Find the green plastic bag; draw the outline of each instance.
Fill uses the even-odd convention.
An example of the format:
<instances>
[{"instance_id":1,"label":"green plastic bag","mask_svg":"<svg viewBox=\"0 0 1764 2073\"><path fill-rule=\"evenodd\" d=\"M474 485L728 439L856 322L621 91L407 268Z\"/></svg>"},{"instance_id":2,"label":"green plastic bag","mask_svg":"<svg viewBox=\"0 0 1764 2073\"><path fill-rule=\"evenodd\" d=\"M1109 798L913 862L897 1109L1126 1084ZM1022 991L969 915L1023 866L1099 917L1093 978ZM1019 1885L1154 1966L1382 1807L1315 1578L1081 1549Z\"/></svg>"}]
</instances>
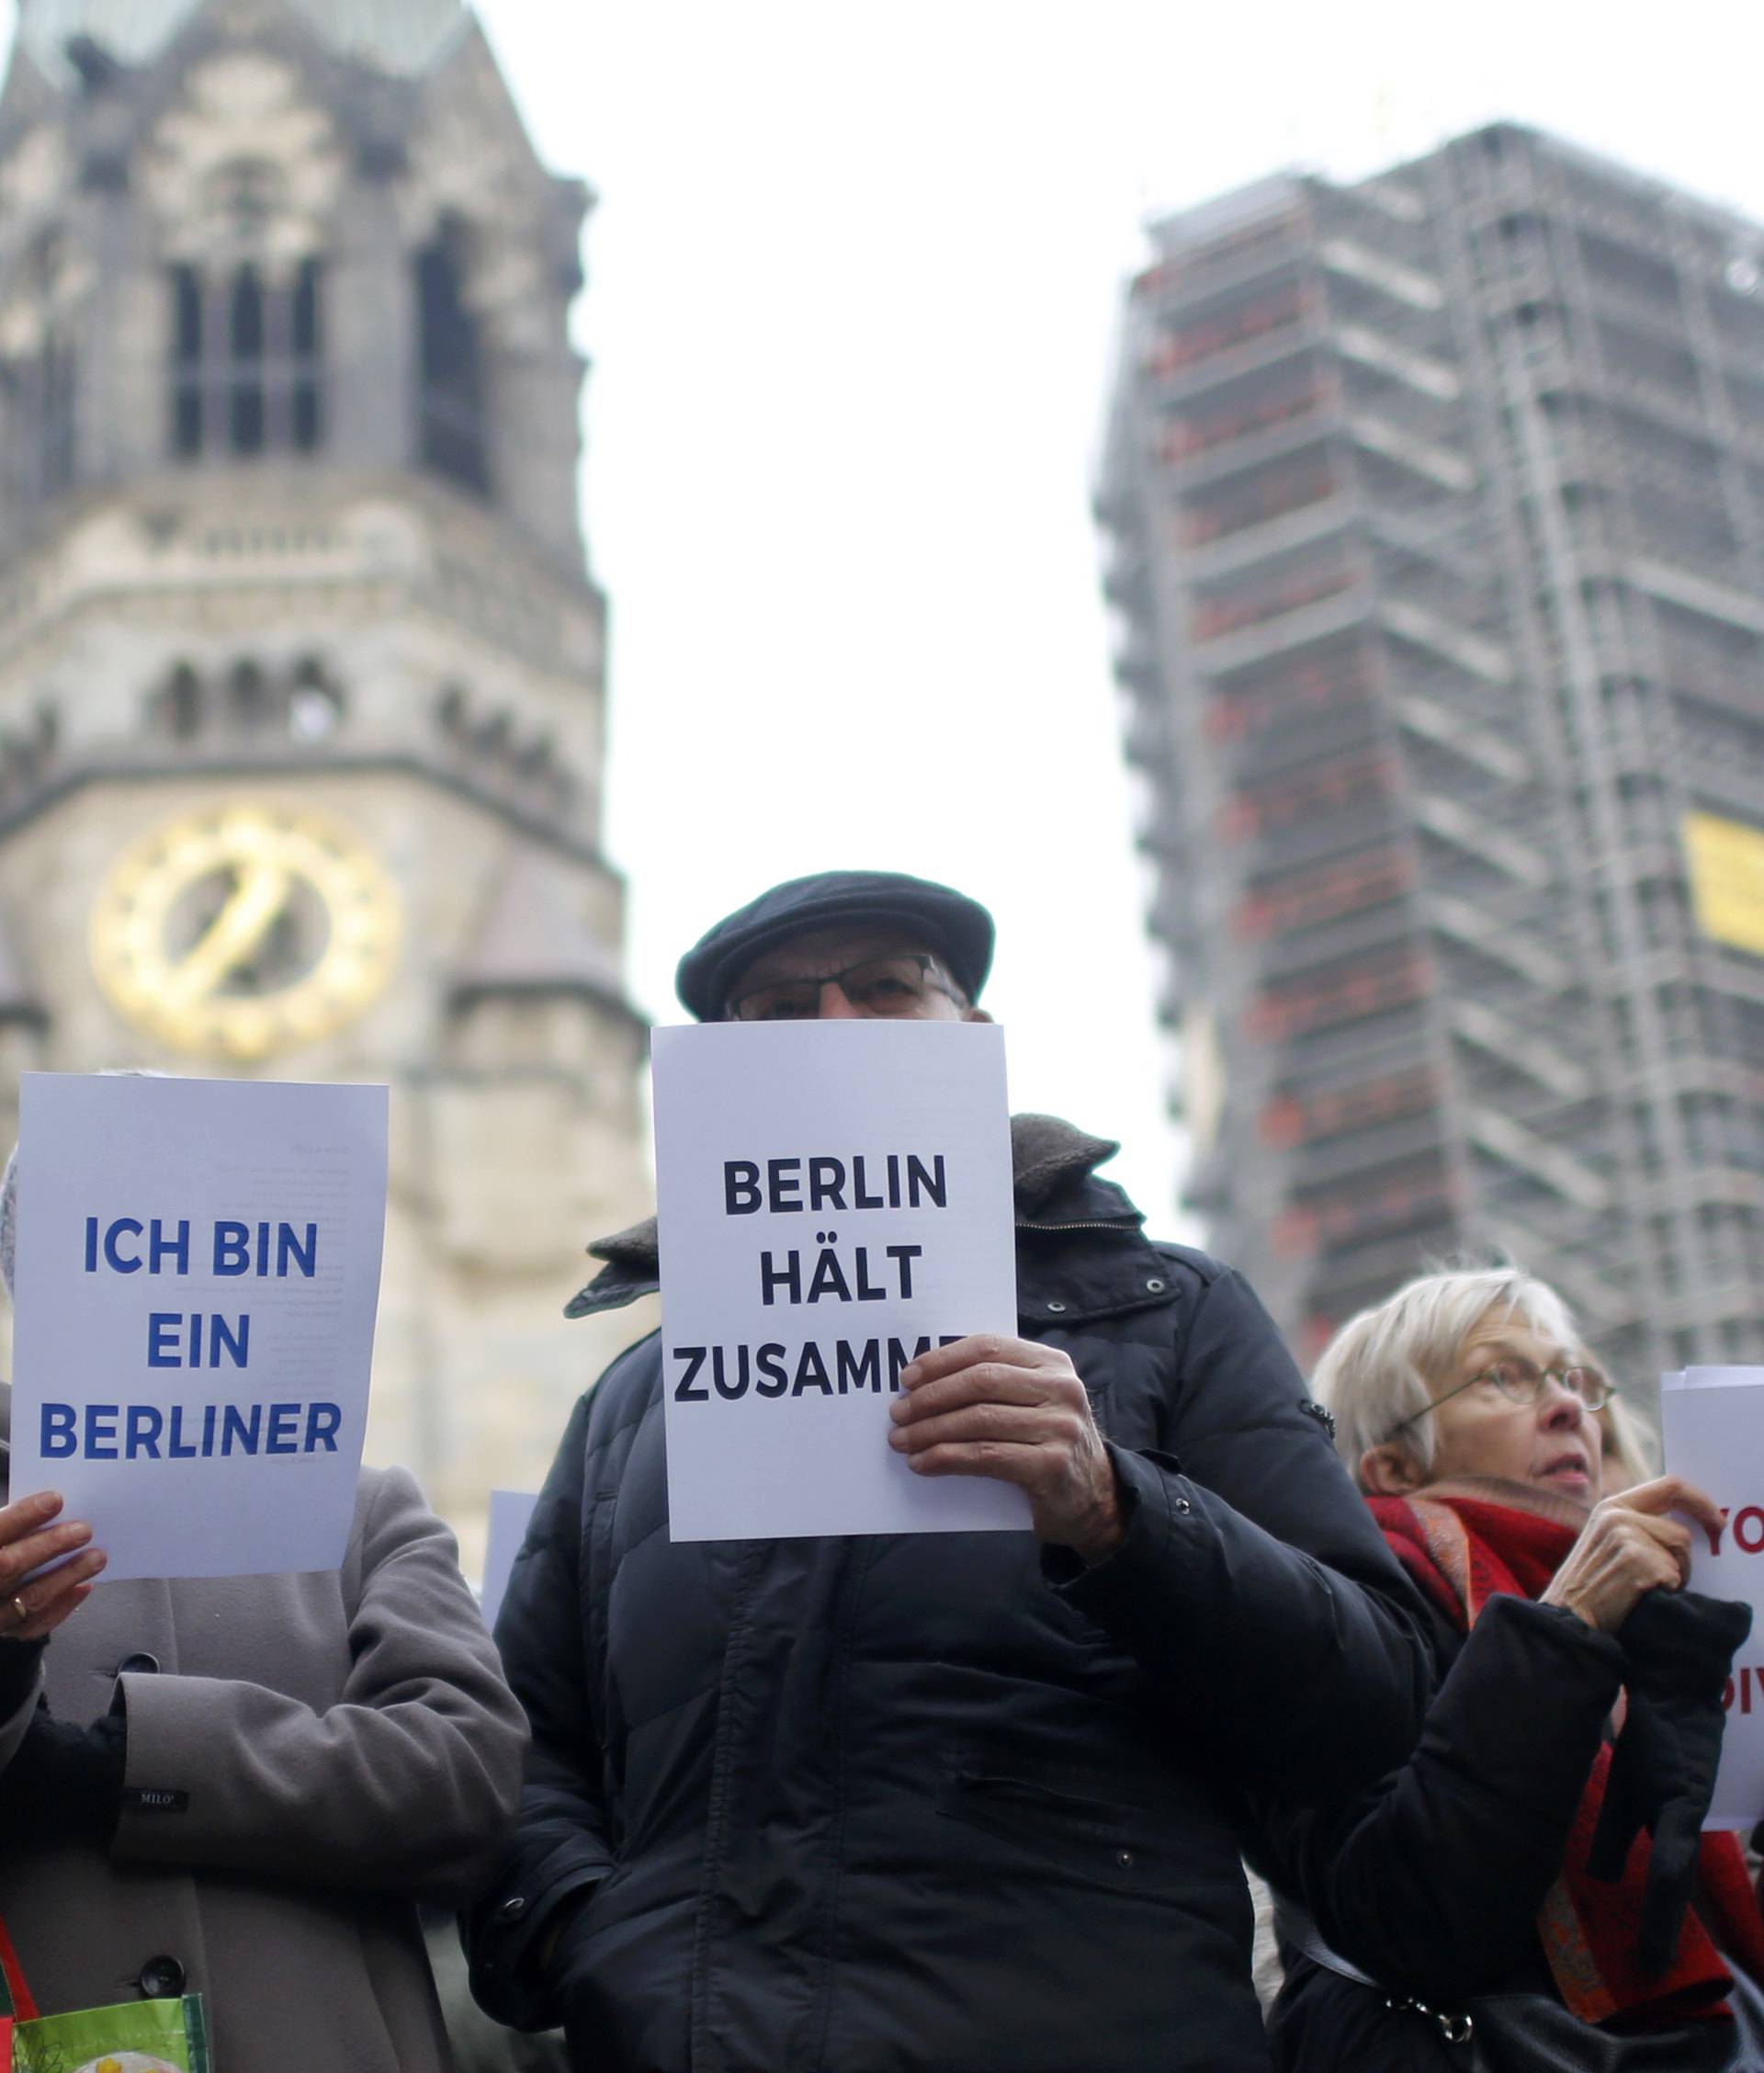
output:
<instances>
[{"instance_id":1,"label":"green plastic bag","mask_svg":"<svg viewBox=\"0 0 1764 2073\"><path fill-rule=\"evenodd\" d=\"M40 2017L5 1920L0 1918L0 2073L214 2073L208 2041L205 2004L200 1994L144 1999Z\"/></svg>"},{"instance_id":2,"label":"green plastic bag","mask_svg":"<svg viewBox=\"0 0 1764 2073\"><path fill-rule=\"evenodd\" d=\"M173 1999L146 1999L14 2022L12 2073L212 2073L204 2007L199 1994Z\"/></svg>"}]
</instances>

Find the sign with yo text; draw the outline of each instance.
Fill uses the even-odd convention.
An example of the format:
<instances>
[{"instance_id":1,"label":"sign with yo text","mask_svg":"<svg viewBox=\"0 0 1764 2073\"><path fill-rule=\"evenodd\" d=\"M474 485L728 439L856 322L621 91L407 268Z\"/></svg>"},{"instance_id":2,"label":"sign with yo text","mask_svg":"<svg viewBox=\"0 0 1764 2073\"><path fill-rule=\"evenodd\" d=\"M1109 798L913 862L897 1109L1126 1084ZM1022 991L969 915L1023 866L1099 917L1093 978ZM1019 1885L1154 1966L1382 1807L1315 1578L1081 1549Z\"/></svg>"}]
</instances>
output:
<instances>
[{"instance_id":1,"label":"sign with yo text","mask_svg":"<svg viewBox=\"0 0 1764 2073\"><path fill-rule=\"evenodd\" d=\"M1014 1215L1002 1033L990 1024L854 1021L662 1027L652 1039L671 1537L677 1541L1026 1528L1028 1506L1020 1490L986 1478L922 1478L888 1444L890 1402L915 1355L975 1332L1015 1332Z\"/></svg>"},{"instance_id":2,"label":"sign with yo text","mask_svg":"<svg viewBox=\"0 0 1764 2073\"><path fill-rule=\"evenodd\" d=\"M1662 1376L1661 1415L1666 1469L1705 1490L1724 1514L1719 1534L1690 1521L1692 1541L1690 1587L1710 1596L1746 1601L1755 1608L1754 1632L1737 1653L1724 1697L1725 1719L1720 1764L1705 1828L1750 1829L1764 1815L1764 1367L1694 1367Z\"/></svg>"},{"instance_id":3,"label":"sign with yo text","mask_svg":"<svg viewBox=\"0 0 1764 2073\"><path fill-rule=\"evenodd\" d=\"M117 1075L27 1074L22 1082L16 1220L15 1350L11 1494L61 1491L66 1518L88 1520L109 1559L102 1580L205 1577L336 1569L347 1546L364 1436L387 1193L387 1089L379 1086L311 1085Z\"/></svg>"}]
</instances>

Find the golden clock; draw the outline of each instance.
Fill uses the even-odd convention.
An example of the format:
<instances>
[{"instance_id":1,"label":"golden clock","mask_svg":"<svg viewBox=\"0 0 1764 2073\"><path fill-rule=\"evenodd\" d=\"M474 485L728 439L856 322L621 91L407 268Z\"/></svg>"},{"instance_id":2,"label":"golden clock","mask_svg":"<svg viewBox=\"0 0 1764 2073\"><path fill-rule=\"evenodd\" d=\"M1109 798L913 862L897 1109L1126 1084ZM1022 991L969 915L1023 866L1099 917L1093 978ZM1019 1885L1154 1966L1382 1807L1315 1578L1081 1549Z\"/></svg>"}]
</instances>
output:
<instances>
[{"instance_id":1,"label":"golden clock","mask_svg":"<svg viewBox=\"0 0 1764 2073\"><path fill-rule=\"evenodd\" d=\"M322 814L264 806L235 805L182 818L155 831L118 859L100 891L90 922L90 946L96 974L107 996L134 1026L177 1050L244 1061L320 1040L361 1014L384 988L395 961L400 928L399 897L386 871L359 838Z\"/></svg>"}]
</instances>

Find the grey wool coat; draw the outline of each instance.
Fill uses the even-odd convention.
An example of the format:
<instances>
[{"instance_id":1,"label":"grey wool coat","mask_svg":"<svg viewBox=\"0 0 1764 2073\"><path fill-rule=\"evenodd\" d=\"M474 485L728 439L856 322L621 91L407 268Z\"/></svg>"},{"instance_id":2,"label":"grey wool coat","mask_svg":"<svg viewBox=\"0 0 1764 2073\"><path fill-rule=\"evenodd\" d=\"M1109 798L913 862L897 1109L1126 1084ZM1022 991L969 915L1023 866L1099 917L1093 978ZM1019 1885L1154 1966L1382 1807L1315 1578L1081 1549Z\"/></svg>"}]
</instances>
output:
<instances>
[{"instance_id":1,"label":"grey wool coat","mask_svg":"<svg viewBox=\"0 0 1764 2073\"><path fill-rule=\"evenodd\" d=\"M0 1909L40 2008L51 2013L186 1986L207 1996L216 2073L442 2073L450 2061L413 1901L461 1899L495 1866L518 1795L527 1729L457 1563L455 1542L403 1469L363 1470L348 1551L341 1573L103 1583L52 1637L42 1660L49 1704L59 1720L89 1724L120 1698L128 1719L124 1808L108 1851L73 1843L0 1853ZM10 1762L28 1724L36 1695L0 1727L0 1762Z\"/></svg>"}]
</instances>

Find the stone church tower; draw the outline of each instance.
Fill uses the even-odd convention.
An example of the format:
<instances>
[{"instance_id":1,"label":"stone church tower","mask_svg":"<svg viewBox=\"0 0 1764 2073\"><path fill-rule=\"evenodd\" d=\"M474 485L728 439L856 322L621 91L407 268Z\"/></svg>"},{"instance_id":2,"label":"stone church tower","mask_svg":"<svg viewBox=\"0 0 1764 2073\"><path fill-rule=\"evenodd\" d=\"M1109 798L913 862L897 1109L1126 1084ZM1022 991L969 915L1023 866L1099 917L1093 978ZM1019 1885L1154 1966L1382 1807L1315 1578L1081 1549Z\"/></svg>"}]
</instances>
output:
<instances>
[{"instance_id":1,"label":"stone church tower","mask_svg":"<svg viewBox=\"0 0 1764 2073\"><path fill-rule=\"evenodd\" d=\"M586 572L576 505L578 359L566 335L587 192L540 166L481 33L455 0L26 0L0 103L0 1109L16 1103L18 1072L142 1064L169 1071L389 1082L393 1091L392 1177L368 1456L410 1463L474 1553L488 1489L537 1485L574 1395L643 1319L566 1325L584 1241L648 1208L636 1091L645 1034L621 987L622 884L601 854L604 600Z\"/></svg>"}]
</instances>

